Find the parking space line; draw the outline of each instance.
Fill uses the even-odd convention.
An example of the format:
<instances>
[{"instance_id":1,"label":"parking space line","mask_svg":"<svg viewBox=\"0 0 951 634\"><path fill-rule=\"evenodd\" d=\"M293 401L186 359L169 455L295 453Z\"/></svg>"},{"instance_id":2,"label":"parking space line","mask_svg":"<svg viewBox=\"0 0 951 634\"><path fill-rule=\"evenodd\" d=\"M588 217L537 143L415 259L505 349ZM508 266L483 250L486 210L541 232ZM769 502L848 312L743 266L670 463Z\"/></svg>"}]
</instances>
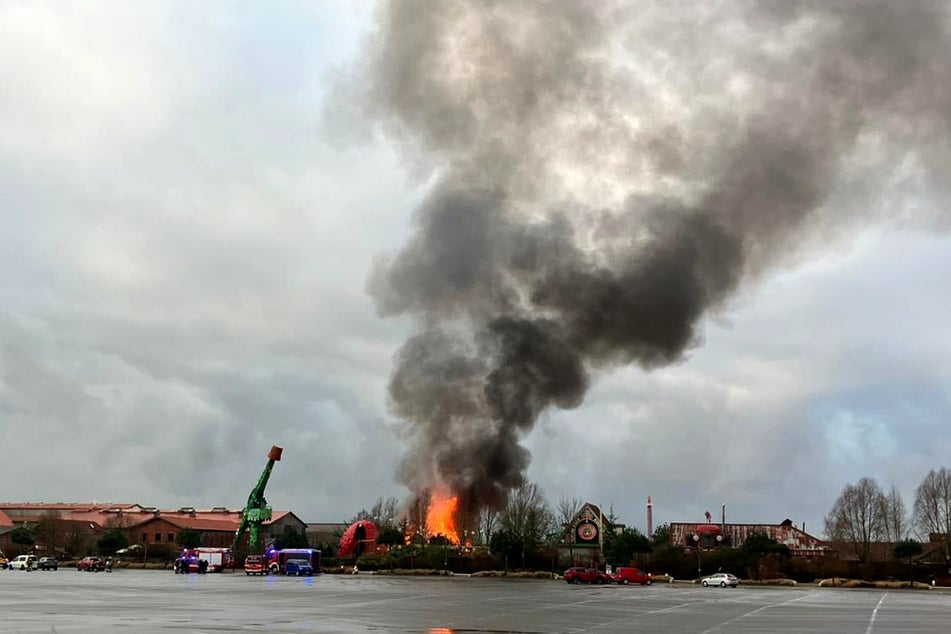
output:
<instances>
[{"instance_id":1,"label":"parking space line","mask_svg":"<svg viewBox=\"0 0 951 634\"><path fill-rule=\"evenodd\" d=\"M882 597L878 603L873 610L867 629L866 628L865 634L871 634L877 614L880 608L888 594L887 591Z\"/></svg>"},{"instance_id":2,"label":"parking space line","mask_svg":"<svg viewBox=\"0 0 951 634\"><path fill-rule=\"evenodd\" d=\"M818 591L814 591L804 596L777 603L765 605L739 616L729 620L703 631L701 634L711 634L718 631L724 627L731 624L747 618L765 610L785 605L805 599L818 593Z\"/></svg>"}]
</instances>

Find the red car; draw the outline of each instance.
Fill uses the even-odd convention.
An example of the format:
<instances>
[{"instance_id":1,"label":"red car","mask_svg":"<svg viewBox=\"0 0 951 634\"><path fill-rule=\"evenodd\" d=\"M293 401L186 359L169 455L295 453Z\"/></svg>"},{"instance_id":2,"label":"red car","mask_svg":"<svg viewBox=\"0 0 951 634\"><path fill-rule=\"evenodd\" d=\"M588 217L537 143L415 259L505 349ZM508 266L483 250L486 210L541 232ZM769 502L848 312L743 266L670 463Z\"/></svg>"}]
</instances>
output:
<instances>
[{"instance_id":1,"label":"red car","mask_svg":"<svg viewBox=\"0 0 951 634\"><path fill-rule=\"evenodd\" d=\"M652 585L652 575L635 567L619 567L616 572L611 577L616 583L625 585L629 584Z\"/></svg>"},{"instance_id":2,"label":"red car","mask_svg":"<svg viewBox=\"0 0 951 634\"><path fill-rule=\"evenodd\" d=\"M563 576L566 582L570 584L587 583L598 584L611 583L613 579L603 572L596 569L583 567L572 567L565 571Z\"/></svg>"},{"instance_id":3,"label":"red car","mask_svg":"<svg viewBox=\"0 0 951 634\"><path fill-rule=\"evenodd\" d=\"M89 571L93 572L104 571L106 568L106 561L99 557L92 556L84 558L77 563L76 569L79 571Z\"/></svg>"}]
</instances>

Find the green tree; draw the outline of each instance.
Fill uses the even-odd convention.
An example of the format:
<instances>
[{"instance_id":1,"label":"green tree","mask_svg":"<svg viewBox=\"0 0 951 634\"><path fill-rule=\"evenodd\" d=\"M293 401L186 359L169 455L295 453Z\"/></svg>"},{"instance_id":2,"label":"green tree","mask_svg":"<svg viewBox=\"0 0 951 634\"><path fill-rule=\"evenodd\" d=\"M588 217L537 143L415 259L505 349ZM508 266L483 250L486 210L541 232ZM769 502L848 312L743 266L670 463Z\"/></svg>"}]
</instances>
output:
<instances>
[{"instance_id":1,"label":"green tree","mask_svg":"<svg viewBox=\"0 0 951 634\"><path fill-rule=\"evenodd\" d=\"M655 529L651 540L654 548L660 548L671 545L671 533L669 523L664 523Z\"/></svg>"},{"instance_id":2,"label":"green tree","mask_svg":"<svg viewBox=\"0 0 951 634\"><path fill-rule=\"evenodd\" d=\"M771 538L764 532L755 532L748 535L741 548L742 551L757 556L763 556L775 554L788 557L790 555L788 545L780 544Z\"/></svg>"},{"instance_id":3,"label":"green tree","mask_svg":"<svg viewBox=\"0 0 951 634\"><path fill-rule=\"evenodd\" d=\"M504 558L506 571L509 559L516 559L521 552L522 547L521 540L509 530L501 529L492 534L490 541L490 552Z\"/></svg>"},{"instance_id":4,"label":"green tree","mask_svg":"<svg viewBox=\"0 0 951 634\"><path fill-rule=\"evenodd\" d=\"M291 526L285 526L283 532L279 537L275 539L274 545L276 549L293 548L305 548L309 547L305 534L300 533Z\"/></svg>"},{"instance_id":5,"label":"green tree","mask_svg":"<svg viewBox=\"0 0 951 634\"><path fill-rule=\"evenodd\" d=\"M194 529L186 527L179 531L176 537L176 542L184 548L191 549L203 545L203 534Z\"/></svg>"},{"instance_id":6,"label":"green tree","mask_svg":"<svg viewBox=\"0 0 951 634\"><path fill-rule=\"evenodd\" d=\"M910 539L898 542L894 547L893 552L896 559L909 559L908 563L910 564L913 557L920 555L923 551L923 545L917 540Z\"/></svg>"},{"instance_id":7,"label":"green tree","mask_svg":"<svg viewBox=\"0 0 951 634\"><path fill-rule=\"evenodd\" d=\"M10 539L12 543L22 546L32 547L35 543L35 537L32 531L25 526L19 526L10 532Z\"/></svg>"},{"instance_id":8,"label":"green tree","mask_svg":"<svg viewBox=\"0 0 951 634\"><path fill-rule=\"evenodd\" d=\"M124 531L118 528L114 528L105 532L96 542L100 553L105 554L111 554L120 549L128 547L129 543L128 539Z\"/></svg>"},{"instance_id":9,"label":"green tree","mask_svg":"<svg viewBox=\"0 0 951 634\"><path fill-rule=\"evenodd\" d=\"M394 528L385 528L377 535L377 543L382 545L395 546L399 546L403 545L405 541L404 535L398 528L392 527Z\"/></svg>"},{"instance_id":10,"label":"green tree","mask_svg":"<svg viewBox=\"0 0 951 634\"><path fill-rule=\"evenodd\" d=\"M909 567L909 582L911 586L914 581L914 566L913 558L923 552L923 546L919 541L912 539L899 541L894 547L893 554L896 559L906 559Z\"/></svg>"},{"instance_id":11,"label":"green tree","mask_svg":"<svg viewBox=\"0 0 951 634\"><path fill-rule=\"evenodd\" d=\"M635 528L626 528L619 534L613 536L611 540L605 542L605 557L618 565L628 565L634 558L635 554L650 552L652 548L646 537Z\"/></svg>"}]
</instances>

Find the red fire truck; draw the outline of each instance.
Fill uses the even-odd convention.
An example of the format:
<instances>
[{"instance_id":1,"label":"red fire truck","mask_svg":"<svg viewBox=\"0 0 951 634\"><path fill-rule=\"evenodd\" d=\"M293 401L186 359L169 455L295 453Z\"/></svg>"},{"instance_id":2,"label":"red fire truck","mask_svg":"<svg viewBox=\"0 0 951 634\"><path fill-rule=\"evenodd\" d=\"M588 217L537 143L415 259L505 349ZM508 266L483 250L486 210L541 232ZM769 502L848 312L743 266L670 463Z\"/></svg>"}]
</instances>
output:
<instances>
[{"instance_id":1,"label":"red fire truck","mask_svg":"<svg viewBox=\"0 0 951 634\"><path fill-rule=\"evenodd\" d=\"M235 566L231 548L213 547L199 547L194 549L185 549L181 558L182 566L188 566L182 571L193 572L198 572L200 568L199 563L202 559L207 562L207 572L221 572L225 570L232 570Z\"/></svg>"}]
</instances>

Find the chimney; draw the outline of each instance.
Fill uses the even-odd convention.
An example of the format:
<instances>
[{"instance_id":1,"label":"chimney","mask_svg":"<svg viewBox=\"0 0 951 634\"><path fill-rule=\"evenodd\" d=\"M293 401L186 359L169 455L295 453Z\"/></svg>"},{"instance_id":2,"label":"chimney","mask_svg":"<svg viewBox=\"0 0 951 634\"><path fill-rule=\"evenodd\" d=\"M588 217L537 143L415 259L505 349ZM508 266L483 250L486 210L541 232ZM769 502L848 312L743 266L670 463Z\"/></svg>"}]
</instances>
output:
<instances>
[{"instance_id":1,"label":"chimney","mask_svg":"<svg viewBox=\"0 0 951 634\"><path fill-rule=\"evenodd\" d=\"M653 506L651 496L648 496L647 501L647 536L649 540L653 540L653 529L652 510Z\"/></svg>"},{"instance_id":2,"label":"chimney","mask_svg":"<svg viewBox=\"0 0 951 634\"><path fill-rule=\"evenodd\" d=\"M726 505L724 502L721 506L721 535L725 530L725 509Z\"/></svg>"}]
</instances>

